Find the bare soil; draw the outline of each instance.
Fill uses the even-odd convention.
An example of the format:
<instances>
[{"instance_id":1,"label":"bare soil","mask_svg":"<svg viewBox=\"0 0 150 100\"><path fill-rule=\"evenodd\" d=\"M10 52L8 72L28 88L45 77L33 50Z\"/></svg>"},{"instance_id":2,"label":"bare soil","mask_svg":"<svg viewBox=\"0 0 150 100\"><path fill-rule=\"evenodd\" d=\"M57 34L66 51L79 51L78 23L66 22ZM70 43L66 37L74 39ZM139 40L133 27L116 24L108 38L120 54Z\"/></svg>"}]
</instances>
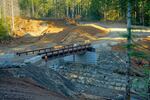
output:
<instances>
[{"instance_id":1,"label":"bare soil","mask_svg":"<svg viewBox=\"0 0 150 100\"><path fill-rule=\"evenodd\" d=\"M30 79L16 78L0 78L0 99L3 100L11 100L9 99L14 100L69 100L68 98L61 95L57 93L51 92L47 90L43 87L42 88L39 84L38 86L37 83Z\"/></svg>"}]
</instances>

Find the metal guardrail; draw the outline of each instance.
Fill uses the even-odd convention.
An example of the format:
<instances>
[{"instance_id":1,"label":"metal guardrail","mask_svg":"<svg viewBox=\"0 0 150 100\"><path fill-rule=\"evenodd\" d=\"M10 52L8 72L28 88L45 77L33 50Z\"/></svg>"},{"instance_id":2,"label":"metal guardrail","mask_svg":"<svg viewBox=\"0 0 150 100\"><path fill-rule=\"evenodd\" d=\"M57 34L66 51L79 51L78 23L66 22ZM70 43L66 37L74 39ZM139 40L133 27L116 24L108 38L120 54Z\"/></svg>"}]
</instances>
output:
<instances>
[{"instance_id":1,"label":"metal guardrail","mask_svg":"<svg viewBox=\"0 0 150 100\"><path fill-rule=\"evenodd\" d=\"M45 52L49 50L50 51L55 48L42 48L44 49L39 49L26 51L22 52L17 52L16 55L21 56L22 55L26 55L33 54L41 52Z\"/></svg>"},{"instance_id":2,"label":"metal guardrail","mask_svg":"<svg viewBox=\"0 0 150 100\"><path fill-rule=\"evenodd\" d=\"M51 48L44 48L32 50L25 51L21 52L17 52L16 55L20 56L23 55L36 54L49 51L49 52L53 50L55 50L55 48L53 47L49 47ZM72 44L70 45L63 46L63 48L69 47L73 45Z\"/></svg>"},{"instance_id":3,"label":"metal guardrail","mask_svg":"<svg viewBox=\"0 0 150 100\"><path fill-rule=\"evenodd\" d=\"M50 58L57 57L66 56L78 53L80 53L88 51L92 51L92 49L91 44L86 44L84 45L80 45L74 46L63 48L57 50L53 50L49 52L38 53L38 55L43 55L42 59L43 57L43 59L46 58Z\"/></svg>"},{"instance_id":4,"label":"metal guardrail","mask_svg":"<svg viewBox=\"0 0 150 100\"><path fill-rule=\"evenodd\" d=\"M63 46L59 48L52 47L50 48L45 48L33 50L21 52L18 52L15 54L19 56L24 55L34 54L39 55L43 55L42 58L45 59L45 57L48 58L56 57L65 56L73 54L80 53L84 52L89 51L93 52L94 50L94 48L92 48L91 44L86 44L80 45L82 44L78 45L76 44L73 44L69 45Z\"/></svg>"}]
</instances>

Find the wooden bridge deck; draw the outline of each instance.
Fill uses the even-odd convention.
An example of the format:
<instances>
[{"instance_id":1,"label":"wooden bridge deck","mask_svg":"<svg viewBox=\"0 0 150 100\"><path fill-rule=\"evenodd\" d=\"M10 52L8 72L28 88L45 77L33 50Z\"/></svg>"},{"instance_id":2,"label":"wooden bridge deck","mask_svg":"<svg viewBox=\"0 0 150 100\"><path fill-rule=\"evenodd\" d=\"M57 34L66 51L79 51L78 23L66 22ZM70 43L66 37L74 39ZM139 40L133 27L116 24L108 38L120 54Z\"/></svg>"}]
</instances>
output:
<instances>
[{"instance_id":1,"label":"wooden bridge deck","mask_svg":"<svg viewBox=\"0 0 150 100\"><path fill-rule=\"evenodd\" d=\"M22 52L19 52L16 54L20 56L23 55L33 54L42 55L42 58L45 59L45 57L49 58L49 59L54 57L58 57L70 55L74 54L81 53L88 51L94 52L95 50L96 49L92 48L91 44L84 44L82 45L70 45L64 46L60 48L56 49L52 47L53 48L46 48L34 50Z\"/></svg>"},{"instance_id":2,"label":"wooden bridge deck","mask_svg":"<svg viewBox=\"0 0 150 100\"><path fill-rule=\"evenodd\" d=\"M50 51L48 52L55 50L55 48L54 47L50 47L48 48L44 48L32 50L20 52L18 52L15 54L19 56L24 55L36 54L46 52ZM71 45L65 45L67 46L63 46L63 48L67 48L73 46Z\"/></svg>"}]
</instances>

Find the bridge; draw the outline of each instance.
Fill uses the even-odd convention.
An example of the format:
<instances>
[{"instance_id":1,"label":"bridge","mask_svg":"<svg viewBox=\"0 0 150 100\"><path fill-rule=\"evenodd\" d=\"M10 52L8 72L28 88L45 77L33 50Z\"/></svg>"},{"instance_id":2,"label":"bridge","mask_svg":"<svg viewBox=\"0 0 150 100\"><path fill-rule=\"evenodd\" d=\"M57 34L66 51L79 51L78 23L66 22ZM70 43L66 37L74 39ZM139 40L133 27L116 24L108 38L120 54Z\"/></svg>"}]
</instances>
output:
<instances>
[{"instance_id":1,"label":"bridge","mask_svg":"<svg viewBox=\"0 0 150 100\"><path fill-rule=\"evenodd\" d=\"M37 55L41 55L42 59L54 59L59 57L63 57L71 55L80 54L84 53L88 51L91 52L95 52L95 49L90 45L92 44L84 44L80 45L72 44L70 45L62 46L58 48L53 47L49 48L45 48L33 50L21 52L18 52L15 54L19 56L24 55L29 55L33 54Z\"/></svg>"}]
</instances>

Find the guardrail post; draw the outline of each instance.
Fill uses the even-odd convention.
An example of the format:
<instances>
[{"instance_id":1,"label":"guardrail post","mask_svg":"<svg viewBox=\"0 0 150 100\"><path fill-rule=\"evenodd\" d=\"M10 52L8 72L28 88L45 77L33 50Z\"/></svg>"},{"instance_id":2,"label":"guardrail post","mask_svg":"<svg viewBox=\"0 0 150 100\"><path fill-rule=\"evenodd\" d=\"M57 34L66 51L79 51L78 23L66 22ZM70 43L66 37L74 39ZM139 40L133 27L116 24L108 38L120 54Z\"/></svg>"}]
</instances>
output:
<instances>
[{"instance_id":1,"label":"guardrail post","mask_svg":"<svg viewBox=\"0 0 150 100\"><path fill-rule=\"evenodd\" d=\"M46 54L44 58L45 60L45 66L48 67L47 62L48 62L48 58Z\"/></svg>"}]
</instances>

